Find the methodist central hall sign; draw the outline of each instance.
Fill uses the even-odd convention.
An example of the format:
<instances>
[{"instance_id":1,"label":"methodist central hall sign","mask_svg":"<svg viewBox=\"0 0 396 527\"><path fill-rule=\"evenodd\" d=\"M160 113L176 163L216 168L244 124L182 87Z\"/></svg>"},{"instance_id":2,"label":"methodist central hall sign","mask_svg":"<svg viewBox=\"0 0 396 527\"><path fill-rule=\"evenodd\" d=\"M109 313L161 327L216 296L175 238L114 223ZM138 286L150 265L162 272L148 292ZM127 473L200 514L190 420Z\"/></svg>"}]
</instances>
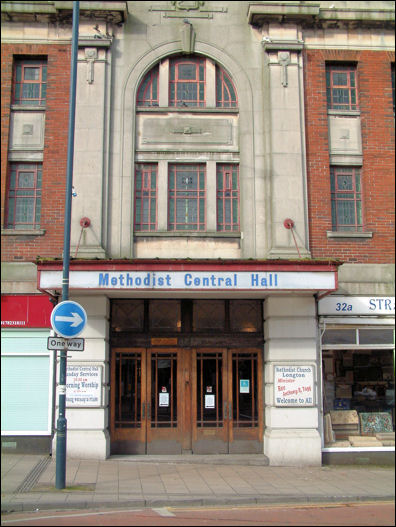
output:
<instances>
[{"instance_id":1,"label":"methodist central hall sign","mask_svg":"<svg viewBox=\"0 0 396 527\"><path fill-rule=\"evenodd\" d=\"M296 272L280 271L212 271L208 270L202 271L187 270L179 271L170 270L150 271L123 271L90 270L84 271L76 270L70 272L69 285L70 289L121 290L222 290L248 290L252 291L269 290L336 290L336 273L332 271L300 271ZM60 288L62 283L62 272L53 270L40 270L40 289L53 289Z\"/></svg>"}]
</instances>

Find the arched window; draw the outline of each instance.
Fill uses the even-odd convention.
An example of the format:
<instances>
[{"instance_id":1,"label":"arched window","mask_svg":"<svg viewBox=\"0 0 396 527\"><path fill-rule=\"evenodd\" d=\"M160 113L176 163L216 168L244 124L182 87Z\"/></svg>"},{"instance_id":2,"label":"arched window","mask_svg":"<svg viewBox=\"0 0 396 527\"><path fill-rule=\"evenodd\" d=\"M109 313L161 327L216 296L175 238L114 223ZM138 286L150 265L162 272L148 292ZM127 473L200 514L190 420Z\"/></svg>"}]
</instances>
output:
<instances>
[{"instance_id":1,"label":"arched window","mask_svg":"<svg viewBox=\"0 0 396 527\"><path fill-rule=\"evenodd\" d=\"M237 102L236 91L233 84L231 79L227 73L222 69L218 66L216 66L216 106L224 108L237 107Z\"/></svg>"},{"instance_id":2,"label":"arched window","mask_svg":"<svg viewBox=\"0 0 396 527\"><path fill-rule=\"evenodd\" d=\"M158 78L159 67L157 65L147 73L143 79L139 87L137 97L137 106L151 107L159 105Z\"/></svg>"},{"instance_id":3,"label":"arched window","mask_svg":"<svg viewBox=\"0 0 396 527\"><path fill-rule=\"evenodd\" d=\"M146 232L187 234L196 231L200 237L223 232L228 239L230 233L240 233L240 177L237 133L233 133L239 122L237 92L229 74L210 58L196 55L174 55L164 58L147 72L138 86L136 104L136 154L134 196L134 229L137 241Z\"/></svg>"},{"instance_id":4,"label":"arched window","mask_svg":"<svg viewBox=\"0 0 396 527\"><path fill-rule=\"evenodd\" d=\"M202 108L212 106L211 99L217 108L237 108L238 104L236 90L230 76L218 65L214 66L213 62L206 58L178 56L169 59L165 59L164 63L168 72L168 93L160 106L168 105L169 107L188 108ZM159 67L157 63L144 77L139 86L137 96L137 107L158 107L160 103L159 90ZM208 68L215 68L216 73L211 76L207 74ZM216 94L211 98L210 93L214 89Z\"/></svg>"}]
</instances>

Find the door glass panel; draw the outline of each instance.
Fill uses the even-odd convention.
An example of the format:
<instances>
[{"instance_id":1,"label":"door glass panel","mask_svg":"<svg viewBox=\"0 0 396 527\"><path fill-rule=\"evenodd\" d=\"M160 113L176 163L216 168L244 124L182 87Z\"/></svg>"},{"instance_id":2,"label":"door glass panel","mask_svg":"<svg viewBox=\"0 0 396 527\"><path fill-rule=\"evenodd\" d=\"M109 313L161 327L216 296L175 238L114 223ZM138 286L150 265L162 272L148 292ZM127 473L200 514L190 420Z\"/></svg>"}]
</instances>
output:
<instances>
[{"instance_id":1,"label":"door glass panel","mask_svg":"<svg viewBox=\"0 0 396 527\"><path fill-rule=\"evenodd\" d=\"M232 352L232 375L233 411L233 427L258 427L258 408L257 385L257 353L248 354L244 353Z\"/></svg>"},{"instance_id":2,"label":"door glass panel","mask_svg":"<svg viewBox=\"0 0 396 527\"><path fill-rule=\"evenodd\" d=\"M115 428L141 428L141 353L116 353L115 358L115 374L116 378L115 393Z\"/></svg>"},{"instance_id":3,"label":"door glass panel","mask_svg":"<svg viewBox=\"0 0 396 527\"><path fill-rule=\"evenodd\" d=\"M173 428L177 427L177 353L153 353L151 359L151 428Z\"/></svg>"},{"instance_id":4,"label":"door glass panel","mask_svg":"<svg viewBox=\"0 0 396 527\"><path fill-rule=\"evenodd\" d=\"M196 396L197 410L197 428L208 427L223 427L223 387L222 383L223 379L223 366L222 353L197 353L197 392Z\"/></svg>"}]
</instances>

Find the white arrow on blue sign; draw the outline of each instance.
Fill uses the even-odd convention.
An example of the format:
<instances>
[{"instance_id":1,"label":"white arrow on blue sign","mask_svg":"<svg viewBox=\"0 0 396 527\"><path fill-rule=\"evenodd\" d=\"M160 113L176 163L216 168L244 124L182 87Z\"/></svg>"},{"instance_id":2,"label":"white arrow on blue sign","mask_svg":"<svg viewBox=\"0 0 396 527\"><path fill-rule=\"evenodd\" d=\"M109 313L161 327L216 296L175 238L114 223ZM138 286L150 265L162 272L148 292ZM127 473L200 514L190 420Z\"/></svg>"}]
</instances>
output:
<instances>
[{"instance_id":1,"label":"white arrow on blue sign","mask_svg":"<svg viewBox=\"0 0 396 527\"><path fill-rule=\"evenodd\" d=\"M83 307L76 302L67 300L58 304L53 310L51 314L51 326L57 334L65 338L71 338L75 337L81 333L85 327L87 320L87 316Z\"/></svg>"}]
</instances>

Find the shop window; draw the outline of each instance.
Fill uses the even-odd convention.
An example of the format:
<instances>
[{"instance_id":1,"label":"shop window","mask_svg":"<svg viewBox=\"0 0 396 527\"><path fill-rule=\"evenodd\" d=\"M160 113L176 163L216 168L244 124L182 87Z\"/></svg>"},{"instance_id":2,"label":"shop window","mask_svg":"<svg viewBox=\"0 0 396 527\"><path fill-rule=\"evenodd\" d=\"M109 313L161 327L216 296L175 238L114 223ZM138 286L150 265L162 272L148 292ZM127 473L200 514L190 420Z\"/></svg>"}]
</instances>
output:
<instances>
[{"instance_id":1,"label":"shop window","mask_svg":"<svg viewBox=\"0 0 396 527\"><path fill-rule=\"evenodd\" d=\"M236 91L232 81L229 75L222 69L218 66L216 66L216 106L223 108L237 107L237 100Z\"/></svg>"},{"instance_id":2,"label":"shop window","mask_svg":"<svg viewBox=\"0 0 396 527\"><path fill-rule=\"evenodd\" d=\"M394 409L394 329L387 327L361 327L357 328L327 328L322 337L323 406L324 412L324 427L325 447L349 447L388 446L394 439L395 414Z\"/></svg>"},{"instance_id":3,"label":"shop window","mask_svg":"<svg viewBox=\"0 0 396 527\"><path fill-rule=\"evenodd\" d=\"M358 412L390 412L393 417L394 391L394 369L393 350L387 349L380 350L376 349L346 349L342 350L323 350L324 403L325 412L333 410L354 410Z\"/></svg>"},{"instance_id":4,"label":"shop window","mask_svg":"<svg viewBox=\"0 0 396 527\"><path fill-rule=\"evenodd\" d=\"M326 68L326 82L327 104L327 109L340 110L359 110L358 101L356 71L356 66L352 65L328 65Z\"/></svg>"},{"instance_id":5,"label":"shop window","mask_svg":"<svg viewBox=\"0 0 396 527\"><path fill-rule=\"evenodd\" d=\"M168 226L170 231L201 231L205 230L205 199L206 195L205 182L205 164L193 165L184 165L174 164L169 166L169 180L168 189L169 193L168 212Z\"/></svg>"},{"instance_id":6,"label":"shop window","mask_svg":"<svg viewBox=\"0 0 396 527\"><path fill-rule=\"evenodd\" d=\"M155 67L146 74L138 88L137 101L137 106L150 107L155 107L159 105L158 79L159 75L159 69L158 65Z\"/></svg>"},{"instance_id":7,"label":"shop window","mask_svg":"<svg viewBox=\"0 0 396 527\"><path fill-rule=\"evenodd\" d=\"M330 171L331 185L332 224L333 231L344 231L359 232L363 230L361 190L360 169L353 167L337 167L333 166Z\"/></svg>"},{"instance_id":8,"label":"shop window","mask_svg":"<svg viewBox=\"0 0 396 527\"><path fill-rule=\"evenodd\" d=\"M238 166L234 164L217 164L217 230L225 232L227 231L234 232L240 230L239 219L239 175Z\"/></svg>"},{"instance_id":9,"label":"shop window","mask_svg":"<svg viewBox=\"0 0 396 527\"><path fill-rule=\"evenodd\" d=\"M170 60L169 101L169 106L184 107L205 107L205 67L206 63L205 59L193 58L178 58Z\"/></svg>"},{"instance_id":10,"label":"shop window","mask_svg":"<svg viewBox=\"0 0 396 527\"><path fill-rule=\"evenodd\" d=\"M322 340L322 344L331 344L335 345L356 344L356 329L326 329L323 335Z\"/></svg>"},{"instance_id":11,"label":"shop window","mask_svg":"<svg viewBox=\"0 0 396 527\"><path fill-rule=\"evenodd\" d=\"M136 164L135 179L135 231L155 231L157 227L157 164Z\"/></svg>"},{"instance_id":12,"label":"shop window","mask_svg":"<svg viewBox=\"0 0 396 527\"><path fill-rule=\"evenodd\" d=\"M47 61L42 59L16 59L14 66L13 91L13 104L28 106L44 106L46 102L47 70Z\"/></svg>"},{"instance_id":13,"label":"shop window","mask_svg":"<svg viewBox=\"0 0 396 527\"><path fill-rule=\"evenodd\" d=\"M41 205L42 169L42 165L38 163L32 164L12 163L10 166L10 175L8 183L7 201L6 228L11 229L40 229Z\"/></svg>"},{"instance_id":14,"label":"shop window","mask_svg":"<svg viewBox=\"0 0 396 527\"><path fill-rule=\"evenodd\" d=\"M359 344L393 344L394 342L394 333L393 329L387 329L382 328L378 329L359 329Z\"/></svg>"}]
</instances>

